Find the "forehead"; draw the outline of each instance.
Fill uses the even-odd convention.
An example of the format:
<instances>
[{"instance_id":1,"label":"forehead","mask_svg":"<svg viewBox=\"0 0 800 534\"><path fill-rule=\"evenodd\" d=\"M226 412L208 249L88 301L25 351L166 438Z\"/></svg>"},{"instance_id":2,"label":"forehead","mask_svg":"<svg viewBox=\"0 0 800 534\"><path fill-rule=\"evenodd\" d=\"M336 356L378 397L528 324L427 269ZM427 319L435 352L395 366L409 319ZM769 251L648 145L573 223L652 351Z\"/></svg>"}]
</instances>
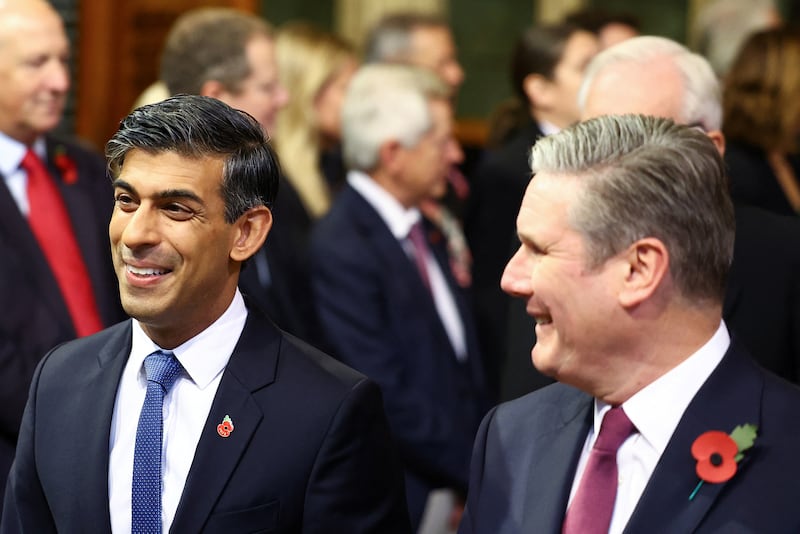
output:
<instances>
[{"instance_id":1,"label":"forehead","mask_svg":"<svg viewBox=\"0 0 800 534\"><path fill-rule=\"evenodd\" d=\"M580 65L584 65L598 52L598 43L597 39L592 33L585 31L575 31L568 39L565 45L564 52L560 62L561 63Z\"/></svg>"},{"instance_id":2,"label":"forehead","mask_svg":"<svg viewBox=\"0 0 800 534\"><path fill-rule=\"evenodd\" d=\"M69 45L60 17L48 5L42 5L38 2L32 2L28 5L21 6L13 3L11 7L0 8L0 46L3 50L3 55L7 54L9 49L21 51L48 51L67 52Z\"/></svg>"},{"instance_id":3,"label":"forehead","mask_svg":"<svg viewBox=\"0 0 800 534\"><path fill-rule=\"evenodd\" d=\"M609 66L601 71L594 79L587 93L584 108L582 112L582 120L609 114L640 113L681 121L681 99L683 91L683 80L676 66L665 58L645 64L638 62L627 62Z\"/></svg>"},{"instance_id":4,"label":"forehead","mask_svg":"<svg viewBox=\"0 0 800 534\"><path fill-rule=\"evenodd\" d=\"M263 75L275 76L277 71L277 65L275 57L275 49L273 39L263 34L254 34L247 43L245 49L252 76L265 76Z\"/></svg>"},{"instance_id":5,"label":"forehead","mask_svg":"<svg viewBox=\"0 0 800 534\"><path fill-rule=\"evenodd\" d=\"M419 26L412 31L411 35L412 47L415 58L421 62L425 62L425 57L436 56L440 57L454 54L454 44L451 32L447 27L441 26Z\"/></svg>"},{"instance_id":6,"label":"forehead","mask_svg":"<svg viewBox=\"0 0 800 534\"><path fill-rule=\"evenodd\" d=\"M132 149L126 156L118 178L129 184L142 195L154 194L162 191L174 189L188 189L203 197L218 195L221 186L224 162L222 157L186 157L172 151L153 153L138 149Z\"/></svg>"}]
</instances>

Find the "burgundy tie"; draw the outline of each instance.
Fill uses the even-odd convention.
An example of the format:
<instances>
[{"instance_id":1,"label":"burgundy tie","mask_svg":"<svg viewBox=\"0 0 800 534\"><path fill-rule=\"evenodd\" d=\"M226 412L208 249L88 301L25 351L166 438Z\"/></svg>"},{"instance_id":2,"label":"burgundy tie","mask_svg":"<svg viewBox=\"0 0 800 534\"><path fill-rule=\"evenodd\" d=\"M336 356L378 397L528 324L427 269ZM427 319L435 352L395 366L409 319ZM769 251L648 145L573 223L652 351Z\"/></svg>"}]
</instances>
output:
<instances>
[{"instance_id":1,"label":"burgundy tie","mask_svg":"<svg viewBox=\"0 0 800 534\"><path fill-rule=\"evenodd\" d=\"M29 224L40 246L55 277L64 299L77 334L80 337L94 333L102 329L102 323L97 308L89 276L76 240L70 219L63 201L56 185L39 157L29 149L22 160L21 167L26 171L28 178L27 192L30 210L29 215Z\"/></svg>"},{"instance_id":2,"label":"burgundy tie","mask_svg":"<svg viewBox=\"0 0 800 534\"><path fill-rule=\"evenodd\" d=\"M563 534L594 534L607 533L610 525L616 497L618 482L617 451L622 444L636 429L621 407L614 407L605 414L599 434L591 451L577 491L567 512L563 527Z\"/></svg>"},{"instance_id":3,"label":"burgundy tie","mask_svg":"<svg viewBox=\"0 0 800 534\"><path fill-rule=\"evenodd\" d=\"M414 258L421 277L428 290L432 290L427 265L427 260L429 253L422 226L422 222L418 221L411 228L409 232L408 237L412 244L414 249Z\"/></svg>"}]
</instances>

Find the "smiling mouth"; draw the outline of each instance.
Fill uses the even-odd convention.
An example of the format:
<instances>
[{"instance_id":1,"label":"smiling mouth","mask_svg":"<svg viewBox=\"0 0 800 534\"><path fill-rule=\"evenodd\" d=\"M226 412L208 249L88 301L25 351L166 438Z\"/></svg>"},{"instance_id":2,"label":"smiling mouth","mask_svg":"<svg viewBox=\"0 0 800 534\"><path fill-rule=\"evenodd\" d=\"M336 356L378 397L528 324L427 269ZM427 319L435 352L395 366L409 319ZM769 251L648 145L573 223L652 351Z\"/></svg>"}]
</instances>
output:
<instances>
[{"instance_id":1,"label":"smiling mouth","mask_svg":"<svg viewBox=\"0 0 800 534\"><path fill-rule=\"evenodd\" d=\"M539 316L534 316L534 320L537 326L543 326L552 324L552 317L548 316L537 315Z\"/></svg>"},{"instance_id":2,"label":"smiling mouth","mask_svg":"<svg viewBox=\"0 0 800 534\"><path fill-rule=\"evenodd\" d=\"M166 274L172 272L169 270L165 270L153 268L143 268L135 267L131 265L126 265L126 270L130 273L139 276L158 276Z\"/></svg>"}]
</instances>

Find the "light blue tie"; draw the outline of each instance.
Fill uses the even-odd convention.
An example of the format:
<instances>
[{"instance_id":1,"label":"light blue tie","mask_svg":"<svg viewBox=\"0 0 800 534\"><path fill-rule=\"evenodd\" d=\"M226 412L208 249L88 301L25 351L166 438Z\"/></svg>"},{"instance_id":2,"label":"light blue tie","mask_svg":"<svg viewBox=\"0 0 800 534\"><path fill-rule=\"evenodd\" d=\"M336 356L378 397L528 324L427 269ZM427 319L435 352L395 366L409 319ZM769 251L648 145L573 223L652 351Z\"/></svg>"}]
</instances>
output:
<instances>
[{"instance_id":1,"label":"light blue tie","mask_svg":"<svg viewBox=\"0 0 800 534\"><path fill-rule=\"evenodd\" d=\"M156 351L146 357L144 364L148 382L147 389L138 424L135 443L132 488L132 534L152 534L161 532L162 460L162 434L163 430L162 411L164 398L182 371L182 367L171 352Z\"/></svg>"}]
</instances>

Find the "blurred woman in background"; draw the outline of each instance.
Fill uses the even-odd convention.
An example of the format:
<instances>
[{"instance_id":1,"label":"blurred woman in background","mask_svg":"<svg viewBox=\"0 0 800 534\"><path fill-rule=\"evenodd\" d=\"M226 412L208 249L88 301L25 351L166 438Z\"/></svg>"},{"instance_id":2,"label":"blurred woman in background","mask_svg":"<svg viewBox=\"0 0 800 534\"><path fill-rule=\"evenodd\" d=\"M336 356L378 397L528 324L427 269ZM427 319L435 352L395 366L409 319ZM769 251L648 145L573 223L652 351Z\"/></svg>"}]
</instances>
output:
<instances>
[{"instance_id":1,"label":"blurred woman in background","mask_svg":"<svg viewBox=\"0 0 800 534\"><path fill-rule=\"evenodd\" d=\"M340 116L342 99L348 84L359 64L351 46L338 36L304 22L294 22L282 26L276 35L276 53L280 80L290 95L290 102L279 113L273 142L287 180L296 191L311 220L316 220L327 212L333 192L343 183L345 174L339 149L340 137Z\"/></svg>"},{"instance_id":2,"label":"blurred woman in background","mask_svg":"<svg viewBox=\"0 0 800 534\"><path fill-rule=\"evenodd\" d=\"M754 34L746 41L724 81L723 104L724 114L723 131L727 142L725 157L729 172L732 195L735 201L783 214L797 214L800 210L800 186L797 181L800 170L800 145L797 140L800 129L800 31L789 27L762 31Z\"/></svg>"}]
</instances>

